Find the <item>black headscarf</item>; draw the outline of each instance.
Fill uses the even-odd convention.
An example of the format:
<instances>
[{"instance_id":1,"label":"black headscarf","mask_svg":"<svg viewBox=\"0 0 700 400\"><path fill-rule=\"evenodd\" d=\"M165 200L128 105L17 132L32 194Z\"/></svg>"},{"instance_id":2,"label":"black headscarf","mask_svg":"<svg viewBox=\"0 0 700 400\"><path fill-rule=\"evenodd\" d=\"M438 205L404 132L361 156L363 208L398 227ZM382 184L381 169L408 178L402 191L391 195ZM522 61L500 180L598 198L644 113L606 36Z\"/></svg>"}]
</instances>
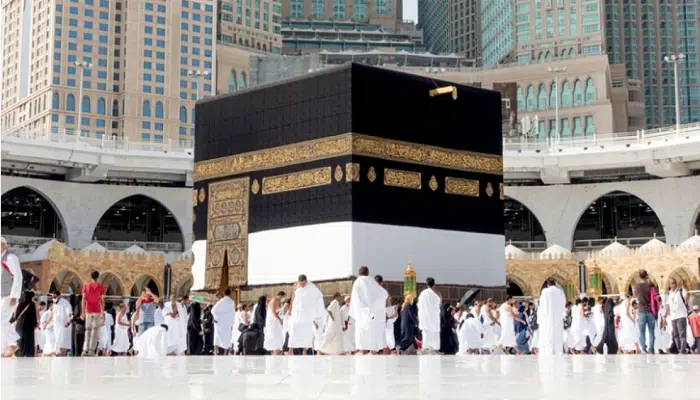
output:
<instances>
[{"instance_id":1,"label":"black headscarf","mask_svg":"<svg viewBox=\"0 0 700 400\"><path fill-rule=\"evenodd\" d=\"M607 344L607 351L610 356L618 353L618 344L615 333L615 324L614 303L612 299L608 297L604 304L604 314L605 324L602 339L596 349L599 354L603 354L604 349L603 346Z\"/></svg>"},{"instance_id":2,"label":"black headscarf","mask_svg":"<svg viewBox=\"0 0 700 400\"><path fill-rule=\"evenodd\" d=\"M266 323L267 309L267 300L266 296L260 296L258 300L257 306L255 310L254 321L259 326L261 331L263 331L265 327Z\"/></svg>"}]
</instances>

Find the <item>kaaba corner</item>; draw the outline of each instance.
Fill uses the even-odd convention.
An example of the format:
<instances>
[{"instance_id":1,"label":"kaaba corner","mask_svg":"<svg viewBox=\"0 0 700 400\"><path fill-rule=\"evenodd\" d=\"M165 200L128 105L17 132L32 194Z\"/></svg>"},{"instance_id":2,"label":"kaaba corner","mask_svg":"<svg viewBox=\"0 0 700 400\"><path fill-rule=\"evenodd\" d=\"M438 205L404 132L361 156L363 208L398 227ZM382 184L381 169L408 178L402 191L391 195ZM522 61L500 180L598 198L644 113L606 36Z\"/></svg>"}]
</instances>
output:
<instances>
[{"instance_id":1,"label":"kaaba corner","mask_svg":"<svg viewBox=\"0 0 700 400\"><path fill-rule=\"evenodd\" d=\"M439 283L499 288L505 286L501 114L501 96L497 92L359 64L348 64L290 79L204 100L197 104L193 205L195 240L206 240L207 287L261 285L291 282L302 272L315 281L349 278L362 265L369 266L372 274L382 274L387 281L401 281L408 260L415 264L419 280L432 275Z\"/></svg>"}]
</instances>

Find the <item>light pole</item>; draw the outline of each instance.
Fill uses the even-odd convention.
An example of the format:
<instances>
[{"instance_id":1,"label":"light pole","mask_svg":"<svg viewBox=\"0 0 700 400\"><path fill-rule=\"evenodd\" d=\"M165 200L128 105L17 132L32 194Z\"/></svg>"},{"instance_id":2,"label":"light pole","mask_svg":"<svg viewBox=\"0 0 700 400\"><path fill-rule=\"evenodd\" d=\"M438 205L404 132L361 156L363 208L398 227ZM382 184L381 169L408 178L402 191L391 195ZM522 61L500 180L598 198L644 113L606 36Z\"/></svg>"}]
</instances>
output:
<instances>
[{"instance_id":1,"label":"light pole","mask_svg":"<svg viewBox=\"0 0 700 400\"><path fill-rule=\"evenodd\" d=\"M554 73L555 75L555 127L556 131L555 134L556 142L559 142L560 137L560 133L559 108L559 73L564 72L568 69L565 67L548 67L547 72Z\"/></svg>"},{"instance_id":2,"label":"light pole","mask_svg":"<svg viewBox=\"0 0 700 400\"><path fill-rule=\"evenodd\" d=\"M197 89L196 100L198 101L200 97L200 82L201 82L200 78L204 76L205 77L210 76L211 72L207 70L203 71L199 70L189 70L188 72L188 76L192 77L196 77L197 81Z\"/></svg>"},{"instance_id":3,"label":"light pole","mask_svg":"<svg viewBox=\"0 0 700 400\"><path fill-rule=\"evenodd\" d=\"M681 53L677 55L664 56L664 61L667 63L673 63L674 67L674 81L675 103L676 125L677 132L680 128L681 122L680 97L680 87L678 67L680 62L686 58L685 54Z\"/></svg>"},{"instance_id":4,"label":"light pole","mask_svg":"<svg viewBox=\"0 0 700 400\"><path fill-rule=\"evenodd\" d=\"M80 80L79 88L78 111L78 119L77 123L78 129L78 135L81 135L82 131L81 126L82 128L82 116L83 94L83 86L84 70L92 68L93 64L86 61L78 62L80 61L74 61L74 65L75 65L79 72Z\"/></svg>"}]
</instances>

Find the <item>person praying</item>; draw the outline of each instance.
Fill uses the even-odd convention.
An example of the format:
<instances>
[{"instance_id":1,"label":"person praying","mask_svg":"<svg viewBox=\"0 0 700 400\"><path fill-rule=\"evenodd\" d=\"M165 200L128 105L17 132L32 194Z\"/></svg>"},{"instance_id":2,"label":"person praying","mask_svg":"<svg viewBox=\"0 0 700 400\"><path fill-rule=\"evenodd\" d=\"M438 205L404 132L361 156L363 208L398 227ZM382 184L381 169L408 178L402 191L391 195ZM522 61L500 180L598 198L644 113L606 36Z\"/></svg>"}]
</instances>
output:
<instances>
[{"instance_id":1,"label":"person praying","mask_svg":"<svg viewBox=\"0 0 700 400\"><path fill-rule=\"evenodd\" d=\"M377 336L380 334L383 335L385 330L387 291L377 283L377 281L369 276L369 268L363 265L358 272L358 276L353 285L350 303L349 316L356 322L355 329L355 346L361 354L366 354L370 352L377 352L382 346L383 338Z\"/></svg>"},{"instance_id":2,"label":"person praying","mask_svg":"<svg viewBox=\"0 0 700 400\"><path fill-rule=\"evenodd\" d=\"M292 300L292 306L290 318L290 334L288 346L290 350L290 356L296 348L302 350L303 354L307 354L308 349L313 348L314 332L314 323L317 319L322 318L326 315L322 292L312 283L308 281L306 275L300 274L296 283Z\"/></svg>"},{"instance_id":3,"label":"person praying","mask_svg":"<svg viewBox=\"0 0 700 400\"><path fill-rule=\"evenodd\" d=\"M268 302L266 319L264 329L264 349L270 352L274 355L280 355L283 349L285 338L283 330L284 322L282 318L282 306L281 302L283 297L285 296L285 292L281 291Z\"/></svg>"},{"instance_id":4,"label":"person praying","mask_svg":"<svg viewBox=\"0 0 700 400\"><path fill-rule=\"evenodd\" d=\"M326 355L338 355L344 353L343 324L340 305L343 299L342 295L339 293L334 293L333 300L327 308L328 314L328 319L325 330L322 343L319 349L319 353Z\"/></svg>"},{"instance_id":5,"label":"person praying","mask_svg":"<svg viewBox=\"0 0 700 400\"><path fill-rule=\"evenodd\" d=\"M167 334L169 325L163 324L162 325L153 327L142 333L136 347L138 357L145 358L158 358L170 355L176 355L178 351L178 345L169 346Z\"/></svg>"},{"instance_id":6,"label":"person praying","mask_svg":"<svg viewBox=\"0 0 700 400\"><path fill-rule=\"evenodd\" d=\"M484 333L483 326L479 320L470 312L464 310L461 315L460 322L458 329L459 345L459 349L458 354L480 354L483 346L483 335Z\"/></svg>"},{"instance_id":7,"label":"person praying","mask_svg":"<svg viewBox=\"0 0 700 400\"><path fill-rule=\"evenodd\" d=\"M236 313L235 302L231 297L231 288L226 288L224 295L213 307L211 311L214 324L214 355L220 355L220 351L225 355L229 355L232 338L233 329L239 329L236 325Z\"/></svg>"},{"instance_id":8,"label":"person praying","mask_svg":"<svg viewBox=\"0 0 700 400\"><path fill-rule=\"evenodd\" d=\"M6 239L3 236L0 240L0 245L2 253L2 269L0 269L0 354L4 357L12 357L17 347L17 341L21 338L10 322L22 294L23 277L19 259L15 254L9 252Z\"/></svg>"},{"instance_id":9,"label":"person praying","mask_svg":"<svg viewBox=\"0 0 700 400\"><path fill-rule=\"evenodd\" d=\"M441 305L442 299L434 290L435 280L430 277L426 279L427 288L422 291L418 299L418 314L419 328L422 333L422 350L428 350L439 351L440 347L441 313Z\"/></svg>"},{"instance_id":10,"label":"person praying","mask_svg":"<svg viewBox=\"0 0 700 400\"><path fill-rule=\"evenodd\" d=\"M538 347L538 354L543 356L548 355L562 355L564 346L563 340L564 326L564 321L566 302L566 296L553 279L549 279L546 283L547 287L543 289L539 301L539 306L537 310L537 314L539 328Z\"/></svg>"}]
</instances>

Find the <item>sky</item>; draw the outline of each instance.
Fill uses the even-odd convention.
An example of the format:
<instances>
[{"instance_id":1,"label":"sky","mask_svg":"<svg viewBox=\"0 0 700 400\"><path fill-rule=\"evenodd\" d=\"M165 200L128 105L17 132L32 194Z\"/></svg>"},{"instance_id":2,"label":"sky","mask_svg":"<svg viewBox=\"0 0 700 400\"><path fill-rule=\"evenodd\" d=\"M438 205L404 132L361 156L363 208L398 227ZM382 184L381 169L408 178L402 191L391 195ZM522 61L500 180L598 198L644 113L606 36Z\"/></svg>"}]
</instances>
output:
<instances>
[{"instance_id":1,"label":"sky","mask_svg":"<svg viewBox=\"0 0 700 400\"><path fill-rule=\"evenodd\" d=\"M404 20L412 20L417 23L417 0L404 0L403 3L404 8L403 17Z\"/></svg>"}]
</instances>

